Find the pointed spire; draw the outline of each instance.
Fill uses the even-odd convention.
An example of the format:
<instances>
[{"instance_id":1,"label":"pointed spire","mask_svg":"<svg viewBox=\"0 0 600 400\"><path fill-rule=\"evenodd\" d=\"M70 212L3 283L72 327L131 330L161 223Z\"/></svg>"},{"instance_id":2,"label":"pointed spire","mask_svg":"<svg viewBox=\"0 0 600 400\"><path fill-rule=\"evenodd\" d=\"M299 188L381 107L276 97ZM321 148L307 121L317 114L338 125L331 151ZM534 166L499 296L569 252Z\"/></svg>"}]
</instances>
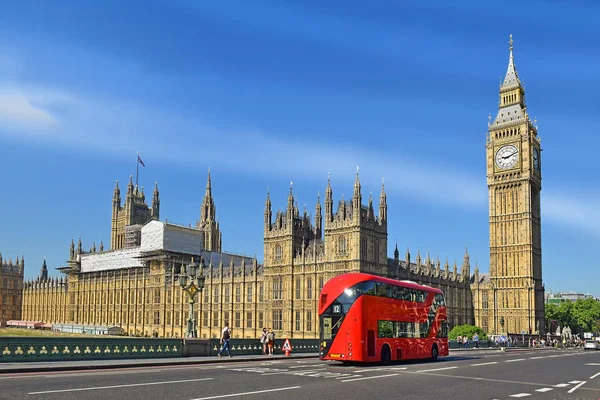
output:
<instances>
[{"instance_id":1,"label":"pointed spire","mask_svg":"<svg viewBox=\"0 0 600 400\"><path fill-rule=\"evenodd\" d=\"M354 186L354 192L353 197L356 199L360 197L361 193L361 186L359 176L359 166L357 166L356 169L356 176Z\"/></svg>"},{"instance_id":2,"label":"pointed spire","mask_svg":"<svg viewBox=\"0 0 600 400\"><path fill-rule=\"evenodd\" d=\"M82 246L81 236L78 241L77 252L77 254L81 254L83 253Z\"/></svg>"},{"instance_id":3,"label":"pointed spire","mask_svg":"<svg viewBox=\"0 0 600 400\"><path fill-rule=\"evenodd\" d=\"M411 259L411 255L409 249L409 247L407 247L405 258L406 263L408 267L410 267Z\"/></svg>"},{"instance_id":4,"label":"pointed spire","mask_svg":"<svg viewBox=\"0 0 600 400\"><path fill-rule=\"evenodd\" d=\"M120 205L120 193L119 182L120 181L116 180L116 185L114 189L113 199L113 203Z\"/></svg>"},{"instance_id":5,"label":"pointed spire","mask_svg":"<svg viewBox=\"0 0 600 400\"><path fill-rule=\"evenodd\" d=\"M507 89L517 87L521 85L515 65L514 61L513 50L513 39L511 33L509 43L509 61L506 75L503 82L501 86L501 91Z\"/></svg>"},{"instance_id":6,"label":"pointed spire","mask_svg":"<svg viewBox=\"0 0 600 400\"><path fill-rule=\"evenodd\" d=\"M210 166L208 169L207 182L206 187L206 191L205 196L210 197L212 197L211 178L210 171Z\"/></svg>"},{"instance_id":7,"label":"pointed spire","mask_svg":"<svg viewBox=\"0 0 600 400\"><path fill-rule=\"evenodd\" d=\"M70 247L70 260L74 259L75 253L75 249L74 240L72 239Z\"/></svg>"},{"instance_id":8,"label":"pointed spire","mask_svg":"<svg viewBox=\"0 0 600 400\"><path fill-rule=\"evenodd\" d=\"M133 193L133 189L134 187L133 182L133 178L131 174L129 178L128 189L128 194L129 194Z\"/></svg>"},{"instance_id":9,"label":"pointed spire","mask_svg":"<svg viewBox=\"0 0 600 400\"><path fill-rule=\"evenodd\" d=\"M465 252L463 260L463 268L466 267L470 266L470 257L468 253L468 249L466 246L465 251Z\"/></svg>"},{"instance_id":10,"label":"pointed spire","mask_svg":"<svg viewBox=\"0 0 600 400\"><path fill-rule=\"evenodd\" d=\"M383 224L387 222L387 196L385 190L384 182L384 178L382 176L382 184L380 197L379 210L379 219L381 224Z\"/></svg>"},{"instance_id":11,"label":"pointed spire","mask_svg":"<svg viewBox=\"0 0 600 400\"><path fill-rule=\"evenodd\" d=\"M103 241L101 239L99 250L100 252L104 251Z\"/></svg>"},{"instance_id":12,"label":"pointed spire","mask_svg":"<svg viewBox=\"0 0 600 400\"><path fill-rule=\"evenodd\" d=\"M399 261L399 252L397 240L396 241L394 253L394 259L395 261Z\"/></svg>"}]
</instances>

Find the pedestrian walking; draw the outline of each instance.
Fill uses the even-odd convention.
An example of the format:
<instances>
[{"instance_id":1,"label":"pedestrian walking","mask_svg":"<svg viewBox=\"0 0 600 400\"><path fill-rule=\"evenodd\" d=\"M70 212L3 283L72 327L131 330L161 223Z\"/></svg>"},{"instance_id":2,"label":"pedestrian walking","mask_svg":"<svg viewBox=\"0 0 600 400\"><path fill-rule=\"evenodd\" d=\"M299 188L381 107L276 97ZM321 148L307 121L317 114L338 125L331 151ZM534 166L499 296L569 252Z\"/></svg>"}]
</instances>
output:
<instances>
[{"instance_id":1,"label":"pedestrian walking","mask_svg":"<svg viewBox=\"0 0 600 400\"><path fill-rule=\"evenodd\" d=\"M268 353L269 355L273 355L274 343L275 335L271 328L269 328L267 335L267 343Z\"/></svg>"},{"instance_id":2,"label":"pedestrian walking","mask_svg":"<svg viewBox=\"0 0 600 400\"><path fill-rule=\"evenodd\" d=\"M463 339L464 348L467 349L468 349L468 336L464 336Z\"/></svg>"},{"instance_id":3,"label":"pedestrian walking","mask_svg":"<svg viewBox=\"0 0 600 400\"><path fill-rule=\"evenodd\" d=\"M260 342L262 346L262 354L265 355L267 354L267 329L265 328L263 328L261 335Z\"/></svg>"},{"instance_id":4,"label":"pedestrian walking","mask_svg":"<svg viewBox=\"0 0 600 400\"><path fill-rule=\"evenodd\" d=\"M473 337L473 341L475 346L475 348L479 348L479 337L477 333L475 333Z\"/></svg>"},{"instance_id":5,"label":"pedestrian walking","mask_svg":"<svg viewBox=\"0 0 600 400\"><path fill-rule=\"evenodd\" d=\"M227 349L228 356L231 357L230 350L230 343L231 331L229 327L228 326L228 322L225 322L225 326L222 332L220 343L222 346L218 354L218 357L221 357L223 352Z\"/></svg>"}]
</instances>

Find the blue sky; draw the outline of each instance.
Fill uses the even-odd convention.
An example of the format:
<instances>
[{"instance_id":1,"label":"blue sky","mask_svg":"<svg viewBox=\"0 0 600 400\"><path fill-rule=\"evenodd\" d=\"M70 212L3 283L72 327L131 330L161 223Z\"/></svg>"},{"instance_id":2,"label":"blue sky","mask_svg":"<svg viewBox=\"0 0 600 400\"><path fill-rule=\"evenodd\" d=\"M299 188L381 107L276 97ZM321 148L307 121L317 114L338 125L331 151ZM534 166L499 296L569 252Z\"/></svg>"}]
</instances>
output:
<instances>
[{"instance_id":1,"label":"blue sky","mask_svg":"<svg viewBox=\"0 0 600 400\"><path fill-rule=\"evenodd\" d=\"M484 147L488 116L497 110L498 86L508 64L508 34L514 35L516 66L525 85L530 116L537 117L544 151L544 170L542 196L543 270L545 284L555 292L573 290L599 295L597 251L600 232L599 174L597 160L599 114L595 94L600 91L599 52L592 51L600 39L599 6L575 2L544 1L491 3L481 2L361 1L128 1L32 2L24 1L4 3L0 17L0 225L0 249L5 257L26 256L26 277L35 277L45 256L51 269L65 264L71 239L81 236L85 247L110 241L111 197L116 178L125 183L134 170L138 150L147 166L140 171L140 181L149 193L155 181L160 182L162 219L184 224L197 221L209 166L225 250L262 257L263 209L268 186L274 209L285 207L290 180L299 203L313 213L318 190L323 194L330 171L335 199L351 196L356 165L360 165L363 196L379 193L381 178L385 177L389 208L389 255L397 240L402 255L407 248L461 263L465 247L484 272L489 268L489 239Z\"/></svg>"}]
</instances>

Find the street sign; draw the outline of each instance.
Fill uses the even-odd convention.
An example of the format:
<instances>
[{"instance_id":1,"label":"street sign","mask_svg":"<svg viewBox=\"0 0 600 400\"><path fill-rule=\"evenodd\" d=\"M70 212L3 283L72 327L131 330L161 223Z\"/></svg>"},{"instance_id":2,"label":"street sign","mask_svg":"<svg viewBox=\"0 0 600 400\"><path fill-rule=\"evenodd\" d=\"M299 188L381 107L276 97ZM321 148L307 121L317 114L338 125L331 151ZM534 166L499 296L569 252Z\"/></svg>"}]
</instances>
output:
<instances>
[{"instance_id":1,"label":"street sign","mask_svg":"<svg viewBox=\"0 0 600 400\"><path fill-rule=\"evenodd\" d=\"M291 345L289 341L289 339L286 339L282 347L282 350L287 350L291 351L292 350Z\"/></svg>"}]
</instances>

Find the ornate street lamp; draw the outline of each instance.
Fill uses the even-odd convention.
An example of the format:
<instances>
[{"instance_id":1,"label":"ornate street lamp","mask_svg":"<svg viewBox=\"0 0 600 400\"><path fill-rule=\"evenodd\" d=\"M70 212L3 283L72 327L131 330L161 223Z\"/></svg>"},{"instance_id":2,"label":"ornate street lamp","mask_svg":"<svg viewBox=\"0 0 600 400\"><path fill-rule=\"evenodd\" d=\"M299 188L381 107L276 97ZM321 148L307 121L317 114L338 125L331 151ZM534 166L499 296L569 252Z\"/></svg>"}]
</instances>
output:
<instances>
[{"instance_id":1,"label":"ornate street lamp","mask_svg":"<svg viewBox=\"0 0 600 400\"><path fill-rule=\"evenodd\" d=\"M502 329L502 333L504 333L504 326L505 322L504 317L500 317L500 322L499 320Z\"/></svg>"},{"instance_id":2,"label":"ornate street lamp","mask_svg":"<svg viewBox=\"0 0 600 400\"><path fill-rule=\"evenodd\" d=\"M182 289L188 293L190 309L187 327L187 337L197 338L196 321L194 317L194 307L196 295L199 291L201 293L205 285L205 279L202 273L204 267L202 257L200 268L194 261L192 256L191 263L187 266L187 270L184 270L184 266L182 264L179 276L179 283Z\"/></svg>"}]
</instances>

